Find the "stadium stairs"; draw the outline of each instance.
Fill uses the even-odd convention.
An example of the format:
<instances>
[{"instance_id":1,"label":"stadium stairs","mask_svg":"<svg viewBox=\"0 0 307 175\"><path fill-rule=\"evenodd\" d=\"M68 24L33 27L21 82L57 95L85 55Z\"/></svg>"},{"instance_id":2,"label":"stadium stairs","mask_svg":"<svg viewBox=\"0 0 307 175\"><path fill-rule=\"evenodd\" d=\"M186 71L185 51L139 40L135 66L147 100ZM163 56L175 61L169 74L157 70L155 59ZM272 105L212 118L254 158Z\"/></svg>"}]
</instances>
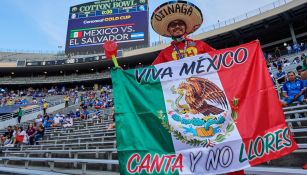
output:
<instances>
[{"instance_id":1,"label":"stadium stairs","mask_svg":"<svg viewBox=\"0 0 307 175\"><path fill-rule=\"evenodd\" d=\"M28 145L22 145L16 148L2 148L0 160L0 172L9 172L19 174L51 174L55 173L66 174L87 174L91 175L102 174L118 174L118 165L116 145L116 137L114 129L110 130L106 129L111 122L108 118L111 110L105 110L100 113L100 119L92 121L91 117L85 121L75 121L74 126L69 128L56 128L46 130L43 140L39 141L39 145L32 146ZM259 166L249 168L245 170L245 174L278 175L294 175L307 174L307 171L301 168L307 161L307 136L306 138L307 128L306 105L299 105L290 107L284 108L286 119L294 135L295 139L299 145L299 149L293 153L284 157L266 163ZM25 126L29 123L24 123ZM2 129L1 133L5 131Z\"/></svg>"}]
</instances>

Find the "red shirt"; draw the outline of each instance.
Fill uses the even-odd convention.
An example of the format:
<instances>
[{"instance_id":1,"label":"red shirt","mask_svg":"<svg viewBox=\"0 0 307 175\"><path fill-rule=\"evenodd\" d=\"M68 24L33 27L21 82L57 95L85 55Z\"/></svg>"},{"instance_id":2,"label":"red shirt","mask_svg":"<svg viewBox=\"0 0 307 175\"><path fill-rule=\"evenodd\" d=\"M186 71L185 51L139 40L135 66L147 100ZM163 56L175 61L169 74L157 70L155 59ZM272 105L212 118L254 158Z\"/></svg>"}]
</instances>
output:
<instances>
[{"instance_id":1,"label":"red shirt","mask_svg":"<svg viewBox=\"0 0 307 175\"><path fill-rule=\"evenodd\" d=\"M162 50L158 56L154 61L152 64L154 65L156 64L177 60L180 58L174 46L172 45L174 44L177 46L180 51L181 54L183 54L185 45L185 42L179 42L173 41L170 46ZM205 53L213 51L215 51L215 49L213 48L208 44L200 40L185 39L188 41L186 52L184 56L185 57L189 57Z\"/></svg>"}]
</instances>

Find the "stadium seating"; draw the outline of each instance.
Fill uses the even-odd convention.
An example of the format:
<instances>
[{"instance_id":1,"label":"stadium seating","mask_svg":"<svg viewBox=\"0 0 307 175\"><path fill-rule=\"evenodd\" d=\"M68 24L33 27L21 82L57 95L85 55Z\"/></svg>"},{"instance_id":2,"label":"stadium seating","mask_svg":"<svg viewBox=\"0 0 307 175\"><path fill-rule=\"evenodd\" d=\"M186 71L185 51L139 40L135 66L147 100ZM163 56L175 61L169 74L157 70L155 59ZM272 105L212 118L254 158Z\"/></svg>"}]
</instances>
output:
<instances>
[{"instance_id":1,"label":"stadium seating","mask_svg":"<svg viewBox=\"0 0 307 175\"><path fill-rule=\"evenodd\" d=\"M11 84L26 84L27 82L31 82L32 84L49 83L54 83L69 82L84 81L88 80L105 79L110 78L110 72L108 71L106 71L102 73L82 74L77 75L77 74L62 76L48 76L28 77L0 77L0 81L2 85Z\"/></svg>"},{"instance_id":2,"label":"stadium seating","mask_svg":"<svg viewBox=\"0 0 307 175\"><path fill-rule=\"evenodd\" d=\"M106 119L107 111L106 114L101 113L102 120L93 121L92 119L85 121L75 121L75 125L71 128L58 128L46 130L44 140L40 141L40 145L21 145L20 149L13 148L9 148L3 151L1 159L5 166L9 164L20 165L24 165L24 168L28 168L32 165L41 165L50 166L50 170L56 170L55 166L64 167L71 167L71 165L77 168L81 166L82 170L81 172L86 173L87 167L91 168L112 171L110 170L116 171L117 166L111 166L118 164L115 146L115 130L107 130L107 126L112 122ZM94 164L91 167L90 164Z\"/></svg>"},{"instance_id":3,"label":"stadium seating","mask_svg":"<svg viewBox=\"0 0 307 175\"><path fill-rule=\"evenodd\" d=\"M3 150L0 159L5 168L15 167L22 168L29 170L41 169L60 173L65 173L65 168L70 170L75 174L93 174L97 173L106 174L118 172L118 167L115 130L108 130L107 127L111 122L108 118L109 110L100 113L100 120L94 121L90 118L84 121L75 121L74 126L70 128L63 128L59 127L46 130L44 138L39 145L21 145L20 148L7 148ZM301 118L295 117L307 113L306 104L284 108L287 123L289 123L295 139L299 145L299 149L293 153L289 155L260 166L249 168L245 170L245 174L280 174L284 175L289 174L307 174L306 170L300 170L304 163L303 158L307 152L307 141L306 137L307 127L307 117ZM301 125L296 124L301 121ZM288 167L295 167L293 168L286 168ZM292 159L292 161L287 160Z\"/></svg>"}]
</instances>

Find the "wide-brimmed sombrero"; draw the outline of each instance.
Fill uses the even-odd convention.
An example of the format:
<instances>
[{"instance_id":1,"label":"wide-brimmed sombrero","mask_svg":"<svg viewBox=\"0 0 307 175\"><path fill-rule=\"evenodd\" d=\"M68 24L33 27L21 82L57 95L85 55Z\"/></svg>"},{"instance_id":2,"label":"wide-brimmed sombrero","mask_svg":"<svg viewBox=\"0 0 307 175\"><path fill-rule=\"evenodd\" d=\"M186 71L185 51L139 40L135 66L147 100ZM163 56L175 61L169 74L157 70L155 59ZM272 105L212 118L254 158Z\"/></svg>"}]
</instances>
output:
<instances>
[{"instance_id":1,"label":"wide-brimmed sombrero","mask_svg":"<svg viewBox=\"0 0 307 175\"><path fill-rule=\"evenodd\" d=\"M164 3L155 9L151 17L151 24L154 31L163 36L167 37L171 37L169 32L167 30L168 24L172 21L177 20L181 20L185 22L187 26L187 34L193 33L196 30L200 27L203 21L203 16L200 9L195 5L192 3L185 1L170 1L165 3Z\"/></svg>"}]
</instances>

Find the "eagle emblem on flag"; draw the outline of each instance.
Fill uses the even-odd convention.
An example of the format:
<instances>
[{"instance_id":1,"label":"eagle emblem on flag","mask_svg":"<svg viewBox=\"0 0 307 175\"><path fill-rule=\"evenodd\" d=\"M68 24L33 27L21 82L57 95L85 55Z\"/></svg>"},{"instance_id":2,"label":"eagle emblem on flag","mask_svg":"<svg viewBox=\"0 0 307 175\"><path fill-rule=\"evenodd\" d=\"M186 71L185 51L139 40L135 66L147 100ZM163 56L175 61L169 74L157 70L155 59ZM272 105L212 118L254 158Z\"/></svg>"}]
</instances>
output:
<instances>
[{"instance_id":1,"label":"eagle emblem on flag","mask_svg":"<svg viewBox=\"0 0 307 175\"><path fill-rule=\"evenodd\" d=\"M160 114L163 126L171 132L175 138L187 144L197 147L201 146L206 147L213 147L216 142L222 142L234 129L234 122L229 116L227 119L227 114L229 107L225 94L221 88L208 79L197 77L190 77L181 82L180 82L178 88L174 85L170 88L173 95L174 99L168 99L165 101L171 104L171 110L168 110L168 117L169 124L165 123L163 125L163 117L167 117L162 114Z\"/></svg>"}]
</instances>

